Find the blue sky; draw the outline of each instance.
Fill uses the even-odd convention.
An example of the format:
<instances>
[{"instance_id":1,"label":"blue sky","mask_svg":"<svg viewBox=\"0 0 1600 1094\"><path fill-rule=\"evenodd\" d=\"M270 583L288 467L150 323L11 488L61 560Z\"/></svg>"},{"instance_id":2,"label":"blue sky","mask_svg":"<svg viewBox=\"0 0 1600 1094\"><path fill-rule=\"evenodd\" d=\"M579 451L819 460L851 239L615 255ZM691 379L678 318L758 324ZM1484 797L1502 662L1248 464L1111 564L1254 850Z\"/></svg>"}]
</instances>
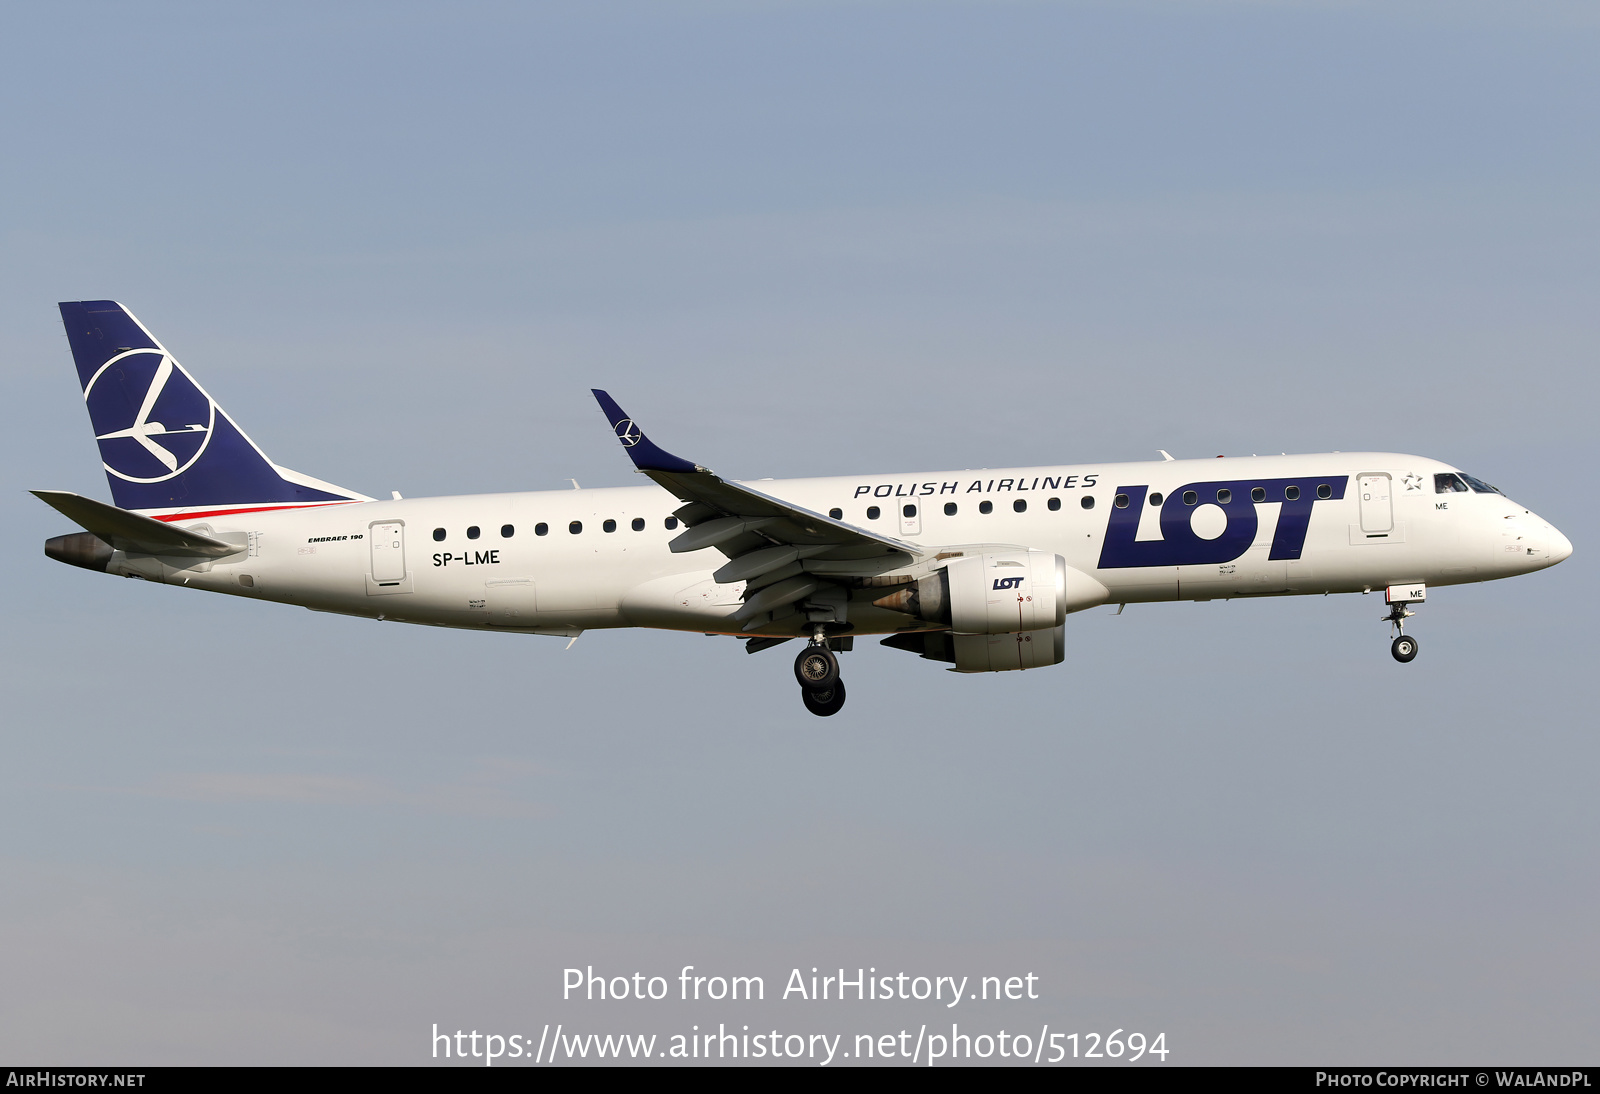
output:
<instances>
[{"instance_id":1,"label":"blue sky","mask_svg":"<svg viewBox=\"0 0 1600 1094\"><path fill-rule=\"evenodd\" d=\"M422 1062L428 1025L721 1021L708 1011L562 1009L562 967L734 967L777 977L810 964L1040 972L1047 1000L1005 1012L1015 1022L1167 1030L1178 1063L1587 1059L1595 1047L1596 754L1589 695L1596 320L1597 18L1580 4L623 4L51 6L7 11L0 85L0 321L9 335L3 446L5 730L0 731L0 1051L41 1062ZM1397 667L1370 597L1156 606L1073 617L1064 666L971 679L872 645L847 657L851 707L824 723L799 709L783 651L747 658L732 641L635 631L553 640L397 628L102 578L48 563L39 542L66 529L27 487L106 494L53 303L100 296L128 303L278 462L374 494L458 493L632 482L586 390L606 386L668 447L739 478L1343 448L1421 452L1493 481L1571 536L1575 557L1548 574L1439 592L1416 623L1422 656ZM784 1023L862 1029L926 1018L909 1009Z\"/></svg>"}]
</instances>

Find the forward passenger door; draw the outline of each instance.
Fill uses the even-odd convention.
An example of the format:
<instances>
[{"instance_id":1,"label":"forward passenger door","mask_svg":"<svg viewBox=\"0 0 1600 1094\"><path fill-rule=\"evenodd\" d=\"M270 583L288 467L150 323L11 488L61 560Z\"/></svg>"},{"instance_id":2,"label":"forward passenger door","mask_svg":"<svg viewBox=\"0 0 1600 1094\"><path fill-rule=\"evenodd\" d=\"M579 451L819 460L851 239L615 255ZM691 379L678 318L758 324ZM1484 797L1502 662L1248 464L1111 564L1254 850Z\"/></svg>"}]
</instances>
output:
<instances>
[{"instance_id":1,"label":"forward passenger door","mask_svg":"<svg viewBox=\"0 0 1600 1094\"><path fill-rule=\"evenodd\" d=\"M1389 474L1365 474L1358 478L1361 529L1365 534L1390 532L1394 526L1391 496L1391 480Z\"/></svg>"}]
</instances>

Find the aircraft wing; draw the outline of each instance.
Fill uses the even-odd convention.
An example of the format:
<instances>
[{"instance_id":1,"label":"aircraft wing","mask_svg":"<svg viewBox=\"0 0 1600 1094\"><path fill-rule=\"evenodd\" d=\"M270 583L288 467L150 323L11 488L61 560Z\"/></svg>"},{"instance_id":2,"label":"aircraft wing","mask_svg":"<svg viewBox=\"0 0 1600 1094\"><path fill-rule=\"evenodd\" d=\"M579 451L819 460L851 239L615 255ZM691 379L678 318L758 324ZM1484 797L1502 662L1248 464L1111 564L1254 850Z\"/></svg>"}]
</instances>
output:
<instances>
[{"instance_id":1,"label":"aircraft wing","mask_svg":"<svg viewBox=\"0 0 1600 1094\"><path fill-rule=\"evenodd\" d=\"M207 557L215 558L241 551L240 546L223 541L69 492L34 490L33 494L102 540L119 550L153 555Z\"/></svg>"},{"instance_id":2,"label":"aircraft wing","mask_svg":"<svg viewBox=\"0 0 1600 1094\"><path fill-rule=\"evenodd\" d=\"M877 575L907 564L924 552L923 548L820 514L719 476L710 470L668 453L655 444L605 391L594 389L593 394L636 468L686 503L675 512L688 528L668 544L675 554L715 547L730 560L713 574L718 583L746 582L745 603L734 615L751 631L796 613L814 599L820 606L807 612L826 616L825 602L843 603L843 587L853 577Z\"/></svg>"}]
</instances>

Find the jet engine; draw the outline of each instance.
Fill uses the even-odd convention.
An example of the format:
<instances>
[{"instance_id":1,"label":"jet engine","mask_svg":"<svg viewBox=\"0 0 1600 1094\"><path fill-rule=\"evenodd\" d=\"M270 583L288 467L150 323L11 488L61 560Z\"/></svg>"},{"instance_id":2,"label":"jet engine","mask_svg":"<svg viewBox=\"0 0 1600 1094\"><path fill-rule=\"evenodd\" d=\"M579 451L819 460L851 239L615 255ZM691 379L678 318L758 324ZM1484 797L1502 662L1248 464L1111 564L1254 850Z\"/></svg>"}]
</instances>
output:
<instances>
[{"instance_id":1,"label":"jet engine","mask_svg":"<svg viewBox=\"0 0 1600 1094\"><path fill-rule=\"evenodd\" d=\"M954 672L970 673L1018 670L1061 664L1065 657L1065 626L1001 634L952 634L948 632L915 632L893 635L883 640L882 645L914 652L926 659L950 663Z\"/></svg>"},{"instance_id":2,"label":"jet engine","mask_svg":"<svg viewBox=\"0 0 1600 1094\"><path fill-rule=\"evenodd\" d=\"M954 558L942 569L872 603L876 606L906 614L925 621L946 624L955 634L990 635L1053 630L1061 625L1066 614L1105 602L1110 593L1098 581L1067 565L1061 555L1031 550L997 550Z\"/></svg>"}]
</instances>

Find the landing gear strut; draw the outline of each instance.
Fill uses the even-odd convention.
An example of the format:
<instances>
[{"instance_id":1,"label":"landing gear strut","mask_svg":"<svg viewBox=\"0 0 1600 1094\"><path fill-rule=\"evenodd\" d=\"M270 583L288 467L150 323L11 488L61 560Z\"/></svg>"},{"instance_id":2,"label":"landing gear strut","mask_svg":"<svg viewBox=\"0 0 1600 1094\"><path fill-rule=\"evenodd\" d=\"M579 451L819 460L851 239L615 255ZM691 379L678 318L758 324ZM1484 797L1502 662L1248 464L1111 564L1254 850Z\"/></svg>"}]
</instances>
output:
<instances>
[{"instance_id":1,"label":"landing gear strut","mask_svg":"<svg viewBox=\"0 0 1600 1094\"><path fill-rule=\"evenodd\" d=\"M826 630L819 625L809 644L796 658L794 669L806 709L815 715L826 717L836 713L844 706L846 691L841 679L837 657L829 647Z\"/></svg>"}]
</instances>

